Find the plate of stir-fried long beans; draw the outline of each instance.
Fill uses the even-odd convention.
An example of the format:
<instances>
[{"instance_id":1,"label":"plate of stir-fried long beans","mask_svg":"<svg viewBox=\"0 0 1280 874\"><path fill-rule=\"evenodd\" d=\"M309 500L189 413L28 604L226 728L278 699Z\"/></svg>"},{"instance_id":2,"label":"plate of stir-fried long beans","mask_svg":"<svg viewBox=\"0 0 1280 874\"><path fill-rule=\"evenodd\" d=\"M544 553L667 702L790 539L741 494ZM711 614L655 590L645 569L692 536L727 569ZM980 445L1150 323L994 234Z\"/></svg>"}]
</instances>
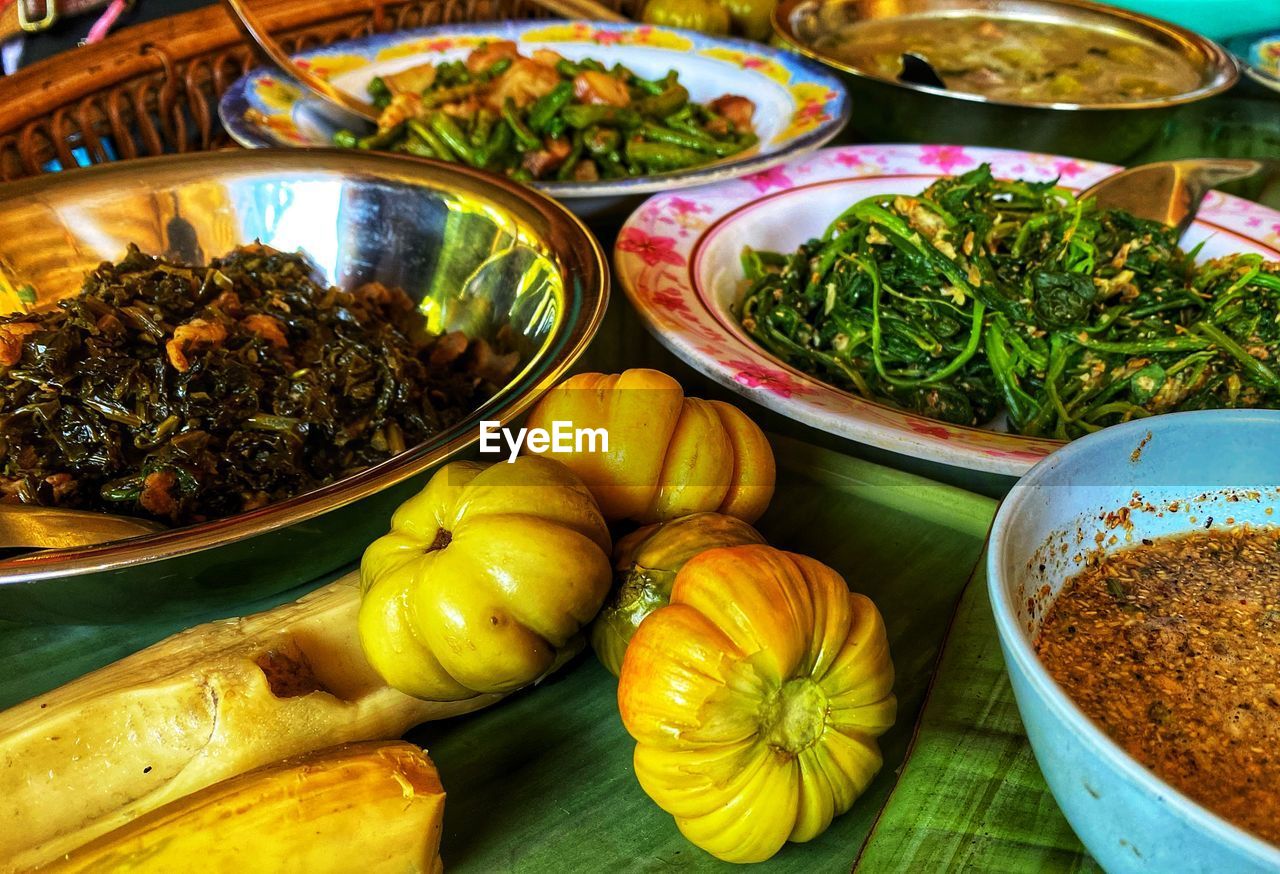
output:
<instances>
[{"instance_id":1,"label":"plate of stir-fried long beans","mask_svg":"<svg viewBox=\"0 0 1280 874\"><path fill-rule=\"evenodd\" d=\"M382 150L465 164L508 176L562 198L597 198L664 190L754 173L820 146L836 134L849 115L845 89L834 72L806 58L758 43L648 25L552 21L510 21L443 26L364 37L305 52L296 59L339 87L375 104L380 113L376 129L353 130L275 71L253 70L224 93L218 111L229 133L244 146L255 147L333 146Z\"/></svg>"},{"instance_id":2,"label":"plate of stir-fried long beans","mask_svg":"<svg viewBox=\"0 0 1280 874\"><path fill-rule=\"evenodd\" d=\"M755 103L743 95L724 94L707 103L693 102L677 71L671 68L661 79L644 78L619 62L610 67L591 57L572 61L545 47L523 55L514 41L504 40L478 45L465 59L423 63L391 75L372 77L366 89L380 112L377 131L360 137L345 128L334 133L334 144L349 148L380 149L463 163L507 175L519 181L591 182L664 173L706 165L752 148L760 141L754 130Z\"/></svg>"},{"instance_id":3,"label":"plate of stir-fried long beans","mask_svg":"<svg viewBox=\"0 0 1280 874\"><path fill-rule=\"evenodd\" d=\"M923 146L829 150L782 169L784 190L768 196L733 190L709 191L699 204L712 232L668 247L656 241L664 208L656 197L633 216L620 239L619 270L624 287L673 348L701 368L801 421L892 449L986 470L1018 473L1057 444L1117 423L1181 410L1280 407L1280 215L1257 205L1215 193L1182 246L1168 228L1082 200L1074 193L1112 168L1015 152ZM691 261L690 276L644 263L658 251ZM953 176L938 174L938 154L970 168ZM867 159L869 179L848 178ZM1069 187L1059 177L1061 167L1075 175Z\"/></svg>"}]
</instances>

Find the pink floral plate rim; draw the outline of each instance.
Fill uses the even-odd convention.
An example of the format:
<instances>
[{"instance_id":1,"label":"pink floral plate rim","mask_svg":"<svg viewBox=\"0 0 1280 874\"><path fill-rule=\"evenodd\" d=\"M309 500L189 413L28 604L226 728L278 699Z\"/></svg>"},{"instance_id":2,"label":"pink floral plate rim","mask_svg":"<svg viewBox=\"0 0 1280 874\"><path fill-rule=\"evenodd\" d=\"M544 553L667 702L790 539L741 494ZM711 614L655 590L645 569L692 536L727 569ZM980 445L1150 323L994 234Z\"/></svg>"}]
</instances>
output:
<instances>
[{"instance_id":1,"label":"pink floral plate rim","mask_svg":"<svg viewBox=\"0 0 1280 874\"><path fill-rule=\"evenodd\" d=\"M672 352L707 376L775 412L848 439L935 462L998 474L1020 475L1061 445L1061 441L1026 437L983 428L958 426L930 419L851 394L785 364L754 344L696 282L698 261L715 235L739 216L798 190L860 180L910 177L913 181L961 172L989 162L996 176L1045 180L1057 178L1067 187L1083 189L1117 170L1114 165L1024 151L948 145L865 145L826 148L806 157L737 179L651 197L630 216L620 231L614 254L617 279L649 330ZM1257 203L1211 191L1196 223L1216 234L1230 235L1280 256L1280 214Z\"/></svg>"}]
</instances>

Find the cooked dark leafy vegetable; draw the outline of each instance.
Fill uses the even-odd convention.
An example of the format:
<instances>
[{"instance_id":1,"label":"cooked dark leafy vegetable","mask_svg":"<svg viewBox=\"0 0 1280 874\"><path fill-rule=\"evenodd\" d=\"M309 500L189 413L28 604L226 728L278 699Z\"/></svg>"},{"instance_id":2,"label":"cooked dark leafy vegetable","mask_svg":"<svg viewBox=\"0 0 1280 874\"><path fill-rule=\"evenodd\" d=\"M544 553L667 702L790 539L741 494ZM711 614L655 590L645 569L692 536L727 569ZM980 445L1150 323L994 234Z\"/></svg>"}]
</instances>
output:
<instances>
[{"instance_id":1,"label":"cooked dark leafy vegetable","mask_svg":"<svg viewBox=\"0 0 1280 874\"><path fill-rule=\"evenodd\" d=\"M1003 408L1015 433L1070 439L1120 421L1176 410L1280 406L1280 264L1242 253L1197 266L1170 229L1119 211L1102 210L1051 183L995 180L986 165L964 175L939 180L917 197L878 195L852 205L823 234L788 255L748 250L742 258L749 285L737 308L743 327L764 347L786 361L867 397L881 399L950 423L985 424Z\"/></svg>"},{"instance_id":2,"label":"cooked dark leafy vegetable","mask_svg":"<svg viewBox=\"0 0 1280 874\"><path fill-rule=\"evenodd\" d=\"M522 180L555 180L584 182L673 171L709 163L752 147L758 141L753 129L754 103L743 96L724 95L706 104L693 102L674 69L661 79L645 79L619 63L609 68L592 58L573 62L544 47L524 57L512 41L492 41L476 47L466 59L421 65L369 81L368 93L380 112L377 132L362 138L345 129L334 136L334 143L346 147L389 150L468 164Z\"/></svg>"},{"instance_id":3,"label":"cooked dark leafy vegetable","mask_svg":"<svg viewBox=\"0 0 1280 874\"><path fill-rule=\"evenodd\" d=\"M517 357L456 334L428 337L406 293L373 282L348 292L325 285L303 257L254 244L201 267L166 262L132 248L119 264L104 263L87 276L81 294L61 301L55 309L0 318L0 488L5 500L147 516L180 525L235 514L294 496L387 459L456 421L490 396L511 370Z\"/></svg>"}]
</instances>

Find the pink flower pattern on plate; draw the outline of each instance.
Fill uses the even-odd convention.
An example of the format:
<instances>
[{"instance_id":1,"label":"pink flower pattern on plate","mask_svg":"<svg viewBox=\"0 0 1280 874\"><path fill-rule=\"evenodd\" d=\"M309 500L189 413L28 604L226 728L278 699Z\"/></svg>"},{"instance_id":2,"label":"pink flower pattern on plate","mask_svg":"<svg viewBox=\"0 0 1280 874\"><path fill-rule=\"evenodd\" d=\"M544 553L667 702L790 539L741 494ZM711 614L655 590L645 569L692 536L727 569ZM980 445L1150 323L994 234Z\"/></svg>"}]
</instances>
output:
<instances>
[{"instance_id":1,"label":"pink flower pattern on plate","mask_svg":"<svg viewBox=\"0 0 1280 874\"><path fill-rule=\"evenodd\" d=\"M1067 160L1055 162L1055 169L1060 177L1068 178L1072 178L1087 171L1087 168L1074 160Z\"/></svg>"},{"instance_id":2,"label":"pink flower pattern on plate","mask_svg":"<svg viewBox=\"0 0 1280 874\"><path fill-rule=\"evenodd\" d=\"M938 146L922 146L921 151L920 163L936 166L945 173L951 173L957 168L972 166L977 162L968 154L962 146L940 145Z\"/></svg>"},{"instance_id":3,"label":"pink flower pattern on plate","mask_svg":"<svg viewBox=\"0 0 1280 874\"><path fill-rule=\"evenodd\" d=\"M783 398L789 398L795 395L809 394L812 390L796 380L785 371L744 360L728 360L723 364L737 369L734 378L736 382L749 388L761 388Z\"/></svg>"},{"instance_id":4,"label":"pink flower pattern on plate","mask_svg":"<svg viewBox=\"0 0 1280 874\"><path fill-rule=\"evenodd\" d=\"M664 204L666 208L678 215L683 216L711 211L711 207L682 197L672 197Z\"/></svg>"},{"instance_id":5,"label":"pink flower pattern on plate","mask_svg":"<svg viewBox=\"0 0 1280 874\"><path fill-rule=\"evenodd\" d=\"M949 440L953 436L951 431L943 425L931 422L908 418L907 423L911 430L915 433L943 440Z\"/></svg>"},{"instance_id":6,"label":"pink flower pattern on plate","mask_svg":"<svg viewBox=\"0 0 1280 874\"><path fill-rule=\"evenodd\" d=\"M654 290L649 298L657 305L670 312L688 316L693 315L687 303L678 291L672 290Z\"/></svg>"},{"instance_id":7,"label":"pink flower pattern on plate","mask_svg":"<svg viewBox=\"0 0 1280 874\"><path fill-rule=\"evenodd\" d=\"M674 251L676 238L648 234L637 228L631 227L623 230L618 239L616 246L618 250L637 254L648 266L655 266L662 263L682 266L686 263L684 256Z\"/></svg>"},{"instance_id":8,"label":"pink flower pattern on plate","mask_svg":"<svg viewBox=\"0 0 1280 874\"><path fill-rule=\"evenodd\" d=\"M744 181L749 183L762 193L774 188L785 189L793 186L793 181L787 174L783 166L776 166L765 170L742 177Z\"/></svg>"},{"instance_id":9,"label":"pink flower pattern on plate","mask_svg":"<svg viewBox=\"0 0 1280 874\"><path fill-rule=\"evenodd\" d=\"M845 150L835 154L833 160L838 164L844 167L851 168L858 167L863 165L863 160L856 150Z\"/></svg>"}]
</instances>

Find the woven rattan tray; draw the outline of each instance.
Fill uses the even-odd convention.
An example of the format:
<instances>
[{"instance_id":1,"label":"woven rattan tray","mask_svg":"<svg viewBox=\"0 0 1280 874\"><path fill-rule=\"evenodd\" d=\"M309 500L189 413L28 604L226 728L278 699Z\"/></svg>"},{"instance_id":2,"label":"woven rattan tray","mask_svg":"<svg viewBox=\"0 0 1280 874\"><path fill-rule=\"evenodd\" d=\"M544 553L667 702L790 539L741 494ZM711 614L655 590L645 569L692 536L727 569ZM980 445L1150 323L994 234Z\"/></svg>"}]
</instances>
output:
<instances>
[{"instance_id":1,"label":"woven rattan tray","mask_svg":"<svg viewBox=\"0 0 1280 874\"><path fill-rule=\"evenodd\" d=\"M0 81L0 180L10 180L68 167L150 155L216 149L230 145L215 112L218 98L254 61L250 47L221 4L129 28L96 45L82 47L34 65ZM359 35L454 22L546 17L551 14L534 0L432 0L413 2L354 0L260 0L254 5L262 21L288 51L299 51ZM638 0L605 0L605 5L630 16Z\"/></svg>"}]
</instances>

